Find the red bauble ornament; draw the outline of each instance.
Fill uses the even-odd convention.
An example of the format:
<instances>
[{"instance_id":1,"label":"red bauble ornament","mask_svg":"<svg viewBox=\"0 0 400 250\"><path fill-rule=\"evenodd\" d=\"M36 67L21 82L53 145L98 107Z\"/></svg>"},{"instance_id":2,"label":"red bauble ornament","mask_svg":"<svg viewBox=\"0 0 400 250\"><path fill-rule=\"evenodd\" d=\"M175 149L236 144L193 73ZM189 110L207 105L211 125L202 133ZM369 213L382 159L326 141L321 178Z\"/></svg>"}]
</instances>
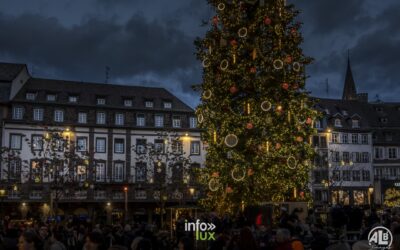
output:
<instances>
[{"instance_id":1,"label":"red bauble ornament","mask_svg":"<svg viewBox=\"0 0 400 250\"><path fill-rule=\"evenodd\" d=\"M281 144L280 143L276 143L275 147L278 151L281 147Z\"/></svg>"},{"instance_id":2,"label":"red bauble ornament","mask_svg":"<svg viewBox=\"0 0 400 250\"><path fill-rule=\"evenodd\" d=\"M237 47L237 43L238 44L236 40L231 40L230 42L231 46L236 47Z\"/></svg>"},{"instance_id":3,"label":"red bauble ornament","mask_svg":"<svg viewBox=\"0 0 400 250\"><path fill-rule=\"evenodd\" d=\"M304 137L298 136L296 139L297 142L303 142L304 139L302 138Z\"/></svg>"},{"instance_id":4,"label":"red bauble ornament","mask_svg":"<svg viewBox=\"0 0 400 250\"><path fill-rule=\"evenodd\" d=\"M308 125L312 124L312 118L308 117L306 120L306 124L308 124Z\"/></svg>"},{"instance_id":5,"label":"red bauble ornament","mask_svg":"<svg viewBox=\"0 0 400 250\"><path fill-rule=\"evenodd\" d=\"M291 29L291 34L294 36L298 35L297 34L297 30L294 28Z\"/></svg>"},{"instance_id":6,"label":"red bauble ornament","mask_svg":"<svg viewBox=\"0 0 400 250\"><path fill-rule=\"evenodd\" d=\"M212 175L212 177L217 178L219 177L219 173L217 172L213 172Z\"/></svg>"},{"instance_id":7,"label":"red bauble ornament","mask_svg":"<svg viewBox=\"0 0 400 250\"><path fill-rule=\"evenodd\" d=\"M256 73L257 71L256 67L252 67L250 70L251 73Z\"/></svg>"},{"instance_id":8,"label":"red bauble ornament","mask_svg":"<svg viewBox=\"0 0 400 250\"><path fill-rule=\"evenodd\" d=\"M248 168L247 174L248 176L252 176L254 173L253 169L251 167L249 170Z\"/></svg>"},{"instance_id":9,"label":"red bauble ornament","mask_svg":"<svg viewBox=\"0 0 400 250\"><path fill-rule=\"evenodd\" d=\"M254 128L254 125L250 122L246 124L246 129L250 130Z\"/></svg>"},{"instance_id":10,"label":"red bauble ornament","mask_svg":"<svg viewBox=\"0 0 400 250\"><path fill-rule=\"evenodd\" d=\"M218 16L214 16L213 19L213 25L216 26L218 25L219 20Z\"/></svg>"},{"instance_id":11,"label":"red bauble ornament","mask_svg":"<svg viewBox=\"0 0 400 250\"><path fill-rule=\"evenodd\" d=\"M285 59L285 62L289 64L292 62L292 57L291 56L287 56Z\"/></svg>"},{"instance_id":12,"label":"red bauble ornament","mask_svg":"<svg viewBox=\"0 0 400 250\"><path fill-rule=\"evenodd\" d=\"M304 191L301 191L299 194L301 198L304 198L305 195Z\"/></svg>"},{"instance_id":13,"label":"red bauble ornament","mask_svg":"<svg viewBox=\"0 0 400 250\"><path fill-rule=\"evenodd\" d=\"M264 22L264 24L269 25L273 22L272 21L269 17L265 17Z\"/></svg>"},{"instance_id":14,"label":"red bauble ornament","mask_svg":"<svg viewBox=\"0 0 400 250\"><path fill-rule=\"evenodd\" d=\"M283 89L288 90L289 88L289 84L285 82L286 83L282 83L281 86Z\"/></svg>"},{"instance_id":15,"label":"red bauble ornament","mask_svg":"<svg viewBox=\"0 0 400 250\"><path fill-rule=\"evenodd\" d=\"M234 85L232 86L231 86L229 90L231 94L236 94L238 92L238 88Z\"/></svg>"},{"instance_id":16,"label":"red bauble ornament","mask_svg":"<svg viewBox=\"0 0 400 250\"><path fill-rule=\"evenodd\" d=\"M227 188L226 186L226 193L232 193L233 191L233 189L232 188L228 186Z\"/></svg>"}]
</instances>

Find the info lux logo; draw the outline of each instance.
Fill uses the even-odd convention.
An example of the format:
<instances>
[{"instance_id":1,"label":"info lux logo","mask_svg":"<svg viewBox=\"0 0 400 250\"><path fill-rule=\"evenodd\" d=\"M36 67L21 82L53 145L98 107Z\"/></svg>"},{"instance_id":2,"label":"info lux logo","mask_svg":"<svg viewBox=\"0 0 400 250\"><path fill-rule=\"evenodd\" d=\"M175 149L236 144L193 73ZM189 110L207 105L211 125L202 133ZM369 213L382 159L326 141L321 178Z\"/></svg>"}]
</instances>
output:
<instances>
[{"instance_id":1,"label":"info lux logo","mask_svg":"<svg viewBox=\"0 0 400 250\"><path fill-rule=\"evenodd\" d=\"M185 231L188 232L195 232L195 236L196 240L204 241L209 240L215 240L215 232L212 231L217 227L212 223L208 223L202 222L198 219L197 218L196 222L189 222L185 219Z\"/></svg>"}]
</instances>

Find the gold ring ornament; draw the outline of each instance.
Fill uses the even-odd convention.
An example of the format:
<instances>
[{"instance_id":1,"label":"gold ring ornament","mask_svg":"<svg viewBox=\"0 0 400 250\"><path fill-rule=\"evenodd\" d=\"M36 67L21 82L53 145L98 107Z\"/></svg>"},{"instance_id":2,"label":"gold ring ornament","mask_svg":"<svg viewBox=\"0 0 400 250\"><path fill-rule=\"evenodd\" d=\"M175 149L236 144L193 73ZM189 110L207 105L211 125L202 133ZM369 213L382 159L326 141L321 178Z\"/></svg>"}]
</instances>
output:
<instances>
[{"instance_id":1,"label":"gold ring ornament","mask_svg":"<svg viewBox=\"0 0 400 250\"><path fill-rule=\"evenodd\" d=\"M297 161L295 157L291 156L290 155L287 159L287 165L289 169L295 169L297 165Z\"/></svg>"},{"instance_id":2,"label":"gold ring ornament","mask_svg":"<svg viewBox=\"0 0 400 250\"><path fill-rule=\"evenodd\" d=\"M247 36L248 30L247 32L247 28L243 27L239 29L238 33L239 37L243 38Z\"/></svg>"},{"instance_id":3,"label":"gold ring ornament","mask_svg":"<svg viewBox=\"0 0 400 250\"><path fill-rule=\"evenodd\" d=\"M229 64L228 60L225 59L221 61L220 65L220 69L224 71L225 70L228 68Z\"/></svg>"},{"instance_id":4,"label":"gold ring ornament","mask_svg":"<svg viewBox=\"0 0 400 250\"><path fill-rule=\"evenodd\" d=\"M301 66L299 62L294 62L292 67L295 72L299 72L301 70Z\"/></svg>"},{"instance_id":5,"label":"gold ring ornament","mask_svg":"<svg viewBox=\"0 0 400 250\"><path fill-rule=\"evenodd\" d=\"M201 114L198 114L197 119L199 123L202 123L204 121L204 117L203 114L199 113Z\"/></svg>"},{"instance_id":6,"label":"gold ring ornament","mask_svg":"<svg viewBox=\"0 0 400 250\"><path fill-rule=\"evenodd\" d=\"M279 70L283 68L284 64L282 60L278 59L276 59L275 61L274 59L273 65L276 70Z\"/></svg>"},{"instance_id":7,"label":"gold ring ornament","mask_svg":"<svg viewBox=\"0 0 400 250\"><path fill-rule=\"evenodd\" d=\"M205 68L209 67L211 63L209 59L204 59L202 63L202 66Z\"/></svg>"},{"instance_id":8,"label":"gold ring ornament","mask_svg":"<svg viewBox=\"0 0 400 250\"><path fill-rule=\"evenodd\" d=\"M272 107L272 106L271 102L267 101L263 101L261 104L261 109L266 112L270 111Z\"/></svg>"},{"instance_id":9,"label":"gold ring ornament","mask_svg":"<svg viewBox=\"0 0 400 250\"><path fill-rule=\"evenodd\" d=\"M207 100L211 98L212 94L213 93L209 90L205 90L207 91L204 91L203 95L203 99Z\"/></svg>"},{"instance_id":10,"label":"gold ring ornament","mask_svg":"<svg viewBox=\"0 0 400 250\"><path fill-rule=\"evenodd\" d=\"M233 168L231 172L231 177L236 181L243 181L246 175L246 174L245 170L240 168L236 166L236 167Z\"/></svg>"},{"instance_id":11,"label":"gold ring ornament","mask_svg":"<svg viewBox=\"0 0 400 250\"><path fill-rule=\"evenodd\" d=\"M231 148L235 147L238 143L238 139L236 135L232 134L230 134L226 136L224 141L225 145Z\"/></svg>"},{"instance_id":12,"label":"gold ring ornament","mask_svg":"<svg viewBox=\"0 0 400 250\"><path fill-rule=\"evenodd\" d=\"M210 179L208 184L210 191L215 192L220 188L220 183L218 179L214 178L213 178L211 179Z\"/></svg>"},{"instance_id":13,"label":"gold ring ornament","mask_svg":"<svg viewBox=\"0 0 400 250\"><path fill-rule=\"evenodd\" d=\"M223 11L225 8L225 4L224 3L220 3L221 4L218 4L217 8L219 9L217 10Z\"/></svg>"}]
</instances>

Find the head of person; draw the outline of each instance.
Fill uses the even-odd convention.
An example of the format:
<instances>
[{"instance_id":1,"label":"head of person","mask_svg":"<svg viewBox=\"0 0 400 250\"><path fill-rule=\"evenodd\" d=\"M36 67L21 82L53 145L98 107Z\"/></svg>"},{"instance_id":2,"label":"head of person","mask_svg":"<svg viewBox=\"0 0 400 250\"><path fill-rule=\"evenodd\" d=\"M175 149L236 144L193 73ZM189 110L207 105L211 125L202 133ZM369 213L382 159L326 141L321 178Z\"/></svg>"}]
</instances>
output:
<instances>
[{"instance_id":1,"label":"head of person","mask_svg":"<svg viewBox=\"0 0 400 250\"><path fill-rule=\"evenodd\" d=\"M22 233L18 240L18 249L21 250L37 250L41 249L42 245L42 243L37 234L33 231L26 231Z\"/></svg>"},{"instance_id":2,"label":"head of person","mask_svg":"<svg viewBox=\"0 0 400 250\"><path fill-rule=\"evenodd\" d=\"M282 229L278 229L276 235L276 241L279 243L289 242L291 238L291 235L289 230L285 228L280 228Z\"/></svg>"},{"instance_id":3,"label":"head of person","mask_svg":"<svg viewBox=\"0 0 400 250\"><path fill-rule=\"evenodd\" d=\"M178 249L181 250L193 250L194 248L193 240L191 238L187 237L183 237L179 240Z\"/></svg>"},{"instance_id":4,"label":"head of person","mask_svg":"<svg viewBox=\"0 0 400 250\"><path fill-rule=\"evenodd\" d=\"M42 239L46 239L49 234L48 229L48 227L44 225L40 227L38 231L39 231L39 235Z\"/></svg>"},{"instance_id":5,"label":"head of person","mask_svg":"<svg viewBox=\"0 0 400 250\"><path fill-rule=\"evenodd\" d=\"M102 234L98 232L94 231L94 232L89 233L86 238L85 247L86 250L95 250L99 249L102 244L103 238Z\"/></svg>"}]
</instances>

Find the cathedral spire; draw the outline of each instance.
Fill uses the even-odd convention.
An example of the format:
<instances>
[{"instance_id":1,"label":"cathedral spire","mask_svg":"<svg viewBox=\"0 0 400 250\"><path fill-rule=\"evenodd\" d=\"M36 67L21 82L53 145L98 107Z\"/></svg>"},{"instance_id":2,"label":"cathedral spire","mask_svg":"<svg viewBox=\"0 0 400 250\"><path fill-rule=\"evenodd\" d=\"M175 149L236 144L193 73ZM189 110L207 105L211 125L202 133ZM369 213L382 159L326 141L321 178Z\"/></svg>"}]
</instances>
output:
<instances>
[{"instance_id":1,"label":"cathedral spire","mask_svg":"<svg viewBox=\"0 0 400 250\"><path fill-rule=\"evenodd\" d=\"M349 51L348 54L348 62L345 80L342 98L342 100L357 100L357 93L355 84L351 68L350 58Z\"/></svg>"}]
</instances>

